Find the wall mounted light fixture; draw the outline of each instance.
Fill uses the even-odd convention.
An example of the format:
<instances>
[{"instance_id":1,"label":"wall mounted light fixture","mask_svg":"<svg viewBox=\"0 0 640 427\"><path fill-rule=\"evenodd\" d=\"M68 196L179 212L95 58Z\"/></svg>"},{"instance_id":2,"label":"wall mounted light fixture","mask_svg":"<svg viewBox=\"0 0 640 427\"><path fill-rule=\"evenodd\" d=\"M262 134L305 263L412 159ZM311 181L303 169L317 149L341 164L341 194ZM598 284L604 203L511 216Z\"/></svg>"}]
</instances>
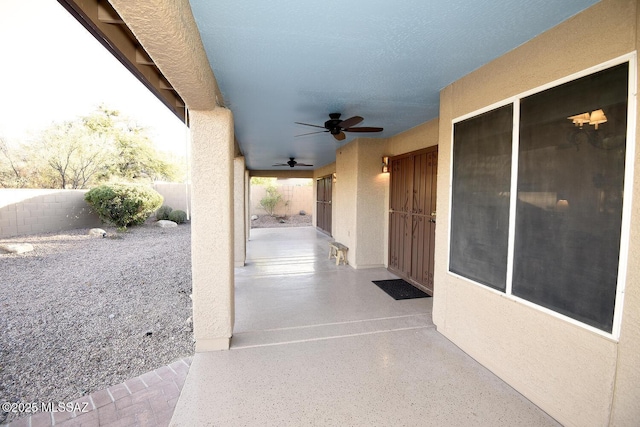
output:
<instances>
[{"instance_id":1,"label":"wall mounted light fixture","mask_svg":"<svg viewBox=\"0 0 640 427\"><path fill-rule=\"evenodd\" d=\"M582 142L588 142L596 148L605 149L612 149L620 147L625 142L624 138L609 137L602 135L599 131L599 125L605 124L608 120L602 108L591 112L587 112L572 116L566 118L571 120L576 127L573 131L569 133L568 138L570 143L576 146L578 150ZM582 126L586 124L593 126L593 129L589 126Z\"/></svg>"},{"instance_id":2,"label":"wall mounted light fixture","mask_svg":"<svg viewBox=\"0 0 640 427\"><path fill-rule=\"evenodd\" d=\"M594 126L597 131L598 125L607 122L607 117L602 109L598 109L589 113L588 112L568 117L569 120L572 120L573 123L580 128L582 128L583 124L587 123Z\"/></svg>"},{"instance_id":3,"label":"wall mounted light fixture","mask_svg":"<svg viewBox=\"0 0 640 427\"><path fill-rule=\"evenodd\" d=\"M382 173L388 173L389 171L389 158L388 156L384 156L383 158L382 156Z\"/></svg>"},{"instance_id":4,"label":"wall mounted light fixture","mask_svg":"<svg viewBox=\"0 0 640 427\"><path fill-rule=\"evenodd\" d=\"M569 207L569 204L567 200L565 199L559 199L556 203L556 211L560 212L564 212L568 211Z\"/></svg>"},{"instance_id":5,"label":"wall mounted light fixture","mask_svg":"<svg viewBox=\"0 0 640 427\"><path fill-rule=\"evenodd\" d=\"M598 129L598 125L607 122L607 119L602 109L600 109L592 112L590 116L590 120L589 123L590 125L594 125L596 130Z\"/></svg>"}]
</instances>

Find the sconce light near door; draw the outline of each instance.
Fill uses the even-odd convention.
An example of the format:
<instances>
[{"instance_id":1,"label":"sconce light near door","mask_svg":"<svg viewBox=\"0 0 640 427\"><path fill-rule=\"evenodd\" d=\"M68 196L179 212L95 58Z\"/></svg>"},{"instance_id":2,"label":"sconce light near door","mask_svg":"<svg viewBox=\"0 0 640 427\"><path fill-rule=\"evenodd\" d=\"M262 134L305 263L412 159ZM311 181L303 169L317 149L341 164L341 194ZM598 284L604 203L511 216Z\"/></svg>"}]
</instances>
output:
<instances>
[{"instance_id":1,"label":"sconce light near door","mask_svg":"<svg viewBox=\"0 0 640 427\"><path fill-rule=\"evenodd\" d=\"M389 158L388 156L384 156L383 158L382 156L382 173L388 173L389 171Z\"/></svg>"},{"instance_id":2,"label":"sconce light near door","mask_svg":"<svg viewBox=\"0 0 640 427\"><path fill-rule=\"evenodd\" d=\"M332 182L335 183L336 183L336 180L337 176L335 172L332 175Z\"/></svg>"}]
</instances>

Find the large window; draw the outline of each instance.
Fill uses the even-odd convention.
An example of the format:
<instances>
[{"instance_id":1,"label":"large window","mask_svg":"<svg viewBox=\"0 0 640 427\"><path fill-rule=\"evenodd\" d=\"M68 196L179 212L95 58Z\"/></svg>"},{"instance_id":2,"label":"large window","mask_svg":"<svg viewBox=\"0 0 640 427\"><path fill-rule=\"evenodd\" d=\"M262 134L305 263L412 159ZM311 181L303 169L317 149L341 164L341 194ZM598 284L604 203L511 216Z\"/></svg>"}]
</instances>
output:
<instances>
[{"instance_id":1,"label":"large window","mask_svg":"<svg viewBox=\"0 0 640 427\"><path fill-rule=\"evenodd\" d=\"M609 333L613 330L620 258L628 108L629 62L621 64L516 100L513 104L454 123L452 203L450 247L450 271L454 273L528 301ZM517 167L517 181L512 183L510 166ZM517 153L517 164L512 165L511 146ZM509 254L513 260L512 275L508 274ZM513 225L509 246L509 220ZM506 119L515 111L520 111L517 117ZM511 141L511 134L517 135L517 140Z\"/></svg>"},{"instance_id":2,"label":"large window","mask_svg":"<svg viewBox=\"0 0 640 427\"><path fill-rule=\"evenodd\" d=\"M455 124L454 130L453 165L453 195L451 212L453 225L451 231L450 270L456 273L491 287L504 291L506 286L509 213L509 200L511 176L513 113L512 104Z\"/></svg>"}]
</instances>

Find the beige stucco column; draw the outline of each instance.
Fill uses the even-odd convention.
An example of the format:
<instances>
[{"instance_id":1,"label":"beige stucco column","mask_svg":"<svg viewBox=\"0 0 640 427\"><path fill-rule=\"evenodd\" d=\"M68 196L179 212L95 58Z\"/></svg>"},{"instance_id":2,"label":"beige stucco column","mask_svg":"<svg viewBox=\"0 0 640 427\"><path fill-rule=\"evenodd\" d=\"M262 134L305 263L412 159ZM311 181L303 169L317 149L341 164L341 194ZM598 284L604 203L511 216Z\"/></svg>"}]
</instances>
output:
<instances>
[{"instance_id":1,"label":"beige stucco column","mask_svg":"<svg viewBox=\"0 0 640 427\"><path fill-rule=\"evenodd\" d=\"M385 224L387 213L385 194L389 179L388 175L381 172L381 158L385 153L386 139L359 138L336 150L336 184L334 184L333 211L335 226L333 232L335 239L349 247L348 256L349 264L356 269L385 267Z\"/></svg>"},{"instance_id":2,"label":"beige stucco column","mask_svg":"<svg viewBox=\"0 0 640 427\"><path fill-rule=\"evenodd\" d=\"M162 1L158 0L150 1L108 0L112 5L167 79L185 102L189 110L191 135L192 217L191 225L192 243L192 270L194 335L197 352L224 349L228 349L234 321L233 277L234 253L234 144L232 112L222 107L224 101L211 68L188 0Z\"/></svg>"},{"instance_id":3,"label":"beige stucco column","mask_svg":"<svg viewBox=\"0 0 640 427\"><path fill-rule=\"evenodd\" d=\"M250 228L251 224L250 213L250 206L251 201L250 194L250 178L249 171L245 169L245 230L245 255L246 253L246 243L249 239L250 235ZM246 262L246 255L245 260Z\"/></svg>"},{"instance_id":4,"label":"beige stucco column","mask_svg":"<svg viewBox=\"0 0 640 427\"><path fill-rule=\"evenodd\" d=\"M190 111L192 143L191 161L192 165L192 271L194 336L196 343L196 352L228 349L233 328L234 318L234 268L233 264L234 242L234 205L233 188L234 168L233 121L231 112L223 107L207 111Z\"/></svg>"},{"instance_id":5,"label":"beige stucco column","mask_svg":"<svg viewBox=\"0 0 640 427\"><path fill-rule=\"evenodd\" d=\"M234 245L234 253L235 267L242 267L245 265L246 253L246 247L245 226L246 222L245 217L245 161L244 157L236 157L234 160L234 234L235 238Z\"/></svg>"}]
</instances>

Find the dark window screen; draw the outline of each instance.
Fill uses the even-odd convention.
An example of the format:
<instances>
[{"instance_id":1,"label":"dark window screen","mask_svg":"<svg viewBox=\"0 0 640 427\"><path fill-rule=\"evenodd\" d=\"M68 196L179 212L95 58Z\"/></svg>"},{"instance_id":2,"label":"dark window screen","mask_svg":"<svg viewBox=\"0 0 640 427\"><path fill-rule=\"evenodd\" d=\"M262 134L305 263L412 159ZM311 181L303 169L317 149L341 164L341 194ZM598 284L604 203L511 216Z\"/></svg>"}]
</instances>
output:
<instances>
[{"instance_id":1,"label":"dark window screen","mask_svg":"<svg viewBox=\"0 0 640 427\"><path fill-rule=\"evenodd\" d=\"M461 122L454 124L452 202L450 252L450 271L504 292L506 281L508 241L509 203L512 147L513 117L513 105L508 105Z\"/></svg>"},{"instance_id":2,"label":"dark window screen","mask_svg":"<svg viewBox=\"0 0 640 427\"><path fill-rule=\"evenodd\" d=\"M608 332L612 331L619 259L626 143L628 67L626 63L521 99L517 205L514 257L513 294ZM496 247L502 251L502 243Z\"/></svg>"}]
</instances>

